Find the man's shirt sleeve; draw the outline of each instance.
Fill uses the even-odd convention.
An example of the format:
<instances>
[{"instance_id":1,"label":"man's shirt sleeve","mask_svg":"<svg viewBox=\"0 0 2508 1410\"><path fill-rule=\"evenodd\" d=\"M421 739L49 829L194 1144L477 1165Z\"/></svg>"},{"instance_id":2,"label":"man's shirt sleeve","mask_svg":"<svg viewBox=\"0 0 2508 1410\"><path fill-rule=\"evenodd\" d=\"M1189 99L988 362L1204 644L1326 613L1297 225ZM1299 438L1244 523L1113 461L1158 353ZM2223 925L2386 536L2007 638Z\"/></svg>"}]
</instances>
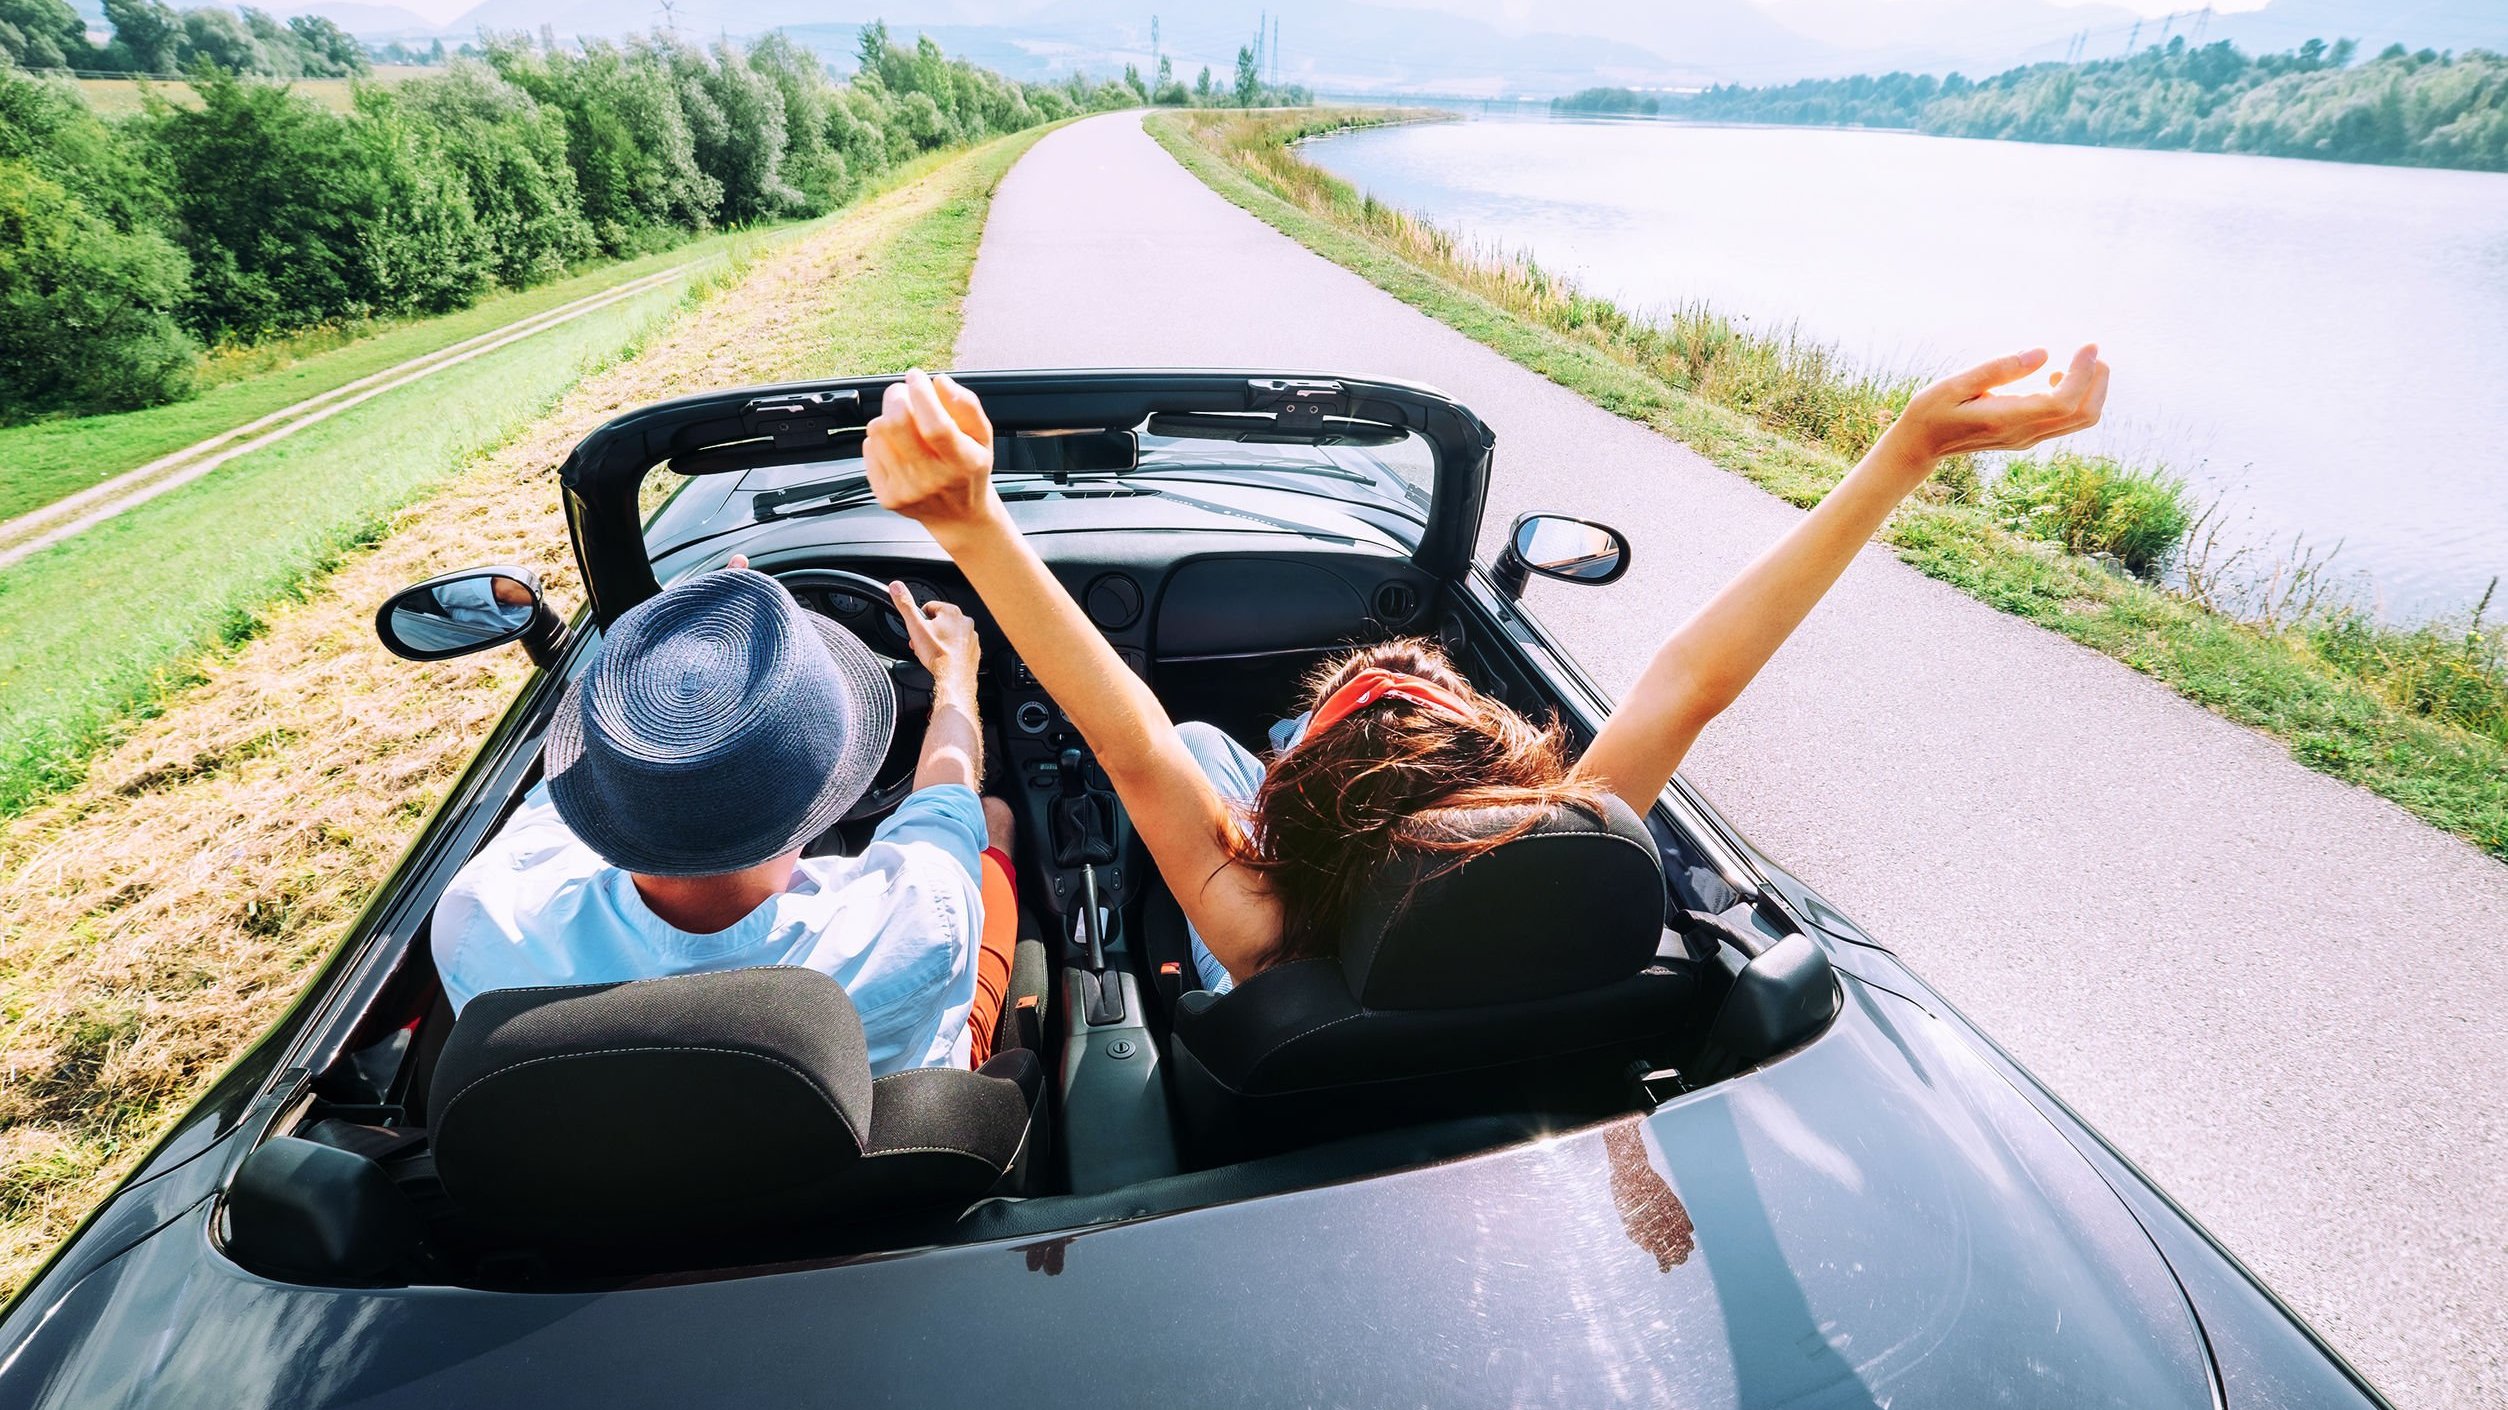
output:
<instances>
[{"instance_id":1,"label":"man's shirt sleeve","mask_svg":"<svg viewBox=\"0 0 2508 1410\"><path fill-rule=\"evenodd\" d=\"M939 847L960 863L969 879L981 886L981 854L988 842L981 801L974 790L962 784L939 784L916 790L875 830L871 841L904 844L923 841Z\"/></svg>"}]
</instances>

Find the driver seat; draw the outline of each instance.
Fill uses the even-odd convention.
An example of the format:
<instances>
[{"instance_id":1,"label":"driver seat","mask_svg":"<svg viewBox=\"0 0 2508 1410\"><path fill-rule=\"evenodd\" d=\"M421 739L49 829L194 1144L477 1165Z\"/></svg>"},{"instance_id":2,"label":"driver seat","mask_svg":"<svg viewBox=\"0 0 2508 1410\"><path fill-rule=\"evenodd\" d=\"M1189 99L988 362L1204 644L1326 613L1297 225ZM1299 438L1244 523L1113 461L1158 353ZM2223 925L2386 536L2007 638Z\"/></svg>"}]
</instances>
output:
<instances>
[{"instance_id":1,"label":"driver seat","mask_svg":"<svg viewBox=\"0 0 2508 1410\"><path fill-rule=\"evenodd\" d=\"M815 970L778 965L629 982L489 991L476 996L459 1017L437 1063L430 1127L437 1174L462 1218L564 1264L633 1269L715 1266L772 1259L874 1220L949 1219L992 1192L1013 1187L1036 1117L1043 1073L1034 1052L1013 1047L972 1071L928 1067L872 1078L861 1018L839 982Z\"/></svg>"},{"instance_id":2,"label":"driver seat","mask_svg":"<svg viewBox=\"0 0 2508 1410\"><path fill-rule=\"evenodd\" d=\"M1629 1062L1668 1047L1694 1016L1701 977L1684 944L1666 944L1666 888L1659 849L1641 819L1614 797L1600 814L1566 805L1543 808L1524 833L1458 866L1437 855L1397 860L1376 876L1345 925L1336 955L1275 965L1223 993L1187 992L1175 1004L1171 1046L1178 1107L1195 1165L1249 1159L1350 1134L1437 1119L1528 1112L1573 1119L1627 1109ZM1525 808L1450 810L1429 819L1463 837L1496 836L1526 823Z\"/></svg>"}]
</instances>

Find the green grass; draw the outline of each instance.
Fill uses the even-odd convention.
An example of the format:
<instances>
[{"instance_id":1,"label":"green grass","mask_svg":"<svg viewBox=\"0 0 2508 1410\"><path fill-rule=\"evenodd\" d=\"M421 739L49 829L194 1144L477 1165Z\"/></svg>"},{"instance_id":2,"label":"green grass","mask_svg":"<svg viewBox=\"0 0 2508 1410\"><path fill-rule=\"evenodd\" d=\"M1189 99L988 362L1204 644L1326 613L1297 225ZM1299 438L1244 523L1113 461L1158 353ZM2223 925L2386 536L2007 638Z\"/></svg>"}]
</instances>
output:
<instances>
[{"instance_id":1,"label":"green grass","mask_svg":"<svg viewBox=\"0 0 2508 1410\"><path fill-rule=\"evenodd\" d=\"M2376 792L2508 861L2508 639L2479 615L2455 626L2401 629L2335 616L2276 626L2255 626L2002 527L1972 474L1895 514L1882 538L1905 562L1984 601L2114 657L2221 715L2271 734L2308 766ZM1298 158L1285 144L1318 132L1406 118L1381 112L1282 115L1154 114L1146 128L1183 166L1232 203L1403 301L1613 412L1670 435L1798 507L1815 505L1902 404L1908 385L1823 362L1789 337L1787 348L1705 347L1725 337L1700 310L1662 321L1641 320L1518 261L1467 248L1451 234L1384 206Z\"/></svg>"},{"instance_id":2,"label":"green grass","mask_svg":"<svg viewBox=\"0 0 2508 1410\"><path fill-rule=\"evenodd\" d=\"M615 263L533 289L499 294L458 313L420 320L384 321L316 330L270 344L212 354L203 367L210 385L192 399L126 413L41 421L0 428L0 522L23 514L139 465L328 390L475 336L681 263L718 257L728 248L760 238L756 231L712 235L653 255Z\"/></svg>"}]
</instances>

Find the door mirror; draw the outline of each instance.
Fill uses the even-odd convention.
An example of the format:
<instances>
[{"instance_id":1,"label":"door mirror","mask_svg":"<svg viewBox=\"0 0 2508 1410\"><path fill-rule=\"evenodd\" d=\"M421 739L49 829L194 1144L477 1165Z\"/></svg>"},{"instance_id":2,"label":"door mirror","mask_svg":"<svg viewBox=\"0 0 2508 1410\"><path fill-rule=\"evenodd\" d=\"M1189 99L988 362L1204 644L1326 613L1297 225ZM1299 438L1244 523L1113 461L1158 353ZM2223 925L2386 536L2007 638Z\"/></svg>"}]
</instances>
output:
<instances>
[{"instance_id":1,"label":"door mirror","mask_svg":"<svg viewBox=\"0 0 2508 1410\"><path fill-rule=\"evenodd\" d=\"M473 653L521 640L537 662L554 643L558 625L554 613L545 605L535 573L520 567L490 567L452 573L406 588L386 601L376 616L376 630L384 645L395 654L414 661L435 661Z\"/></svg>"},{"instance_id":2,"label":"door mirror","mask_svg":"<svg viewBox=\"0 0 2508 1410\"><path fill-rule=\"evenodd\" d=\"M1498 584L1511 596L1520 595L1530 573L1579 584L1602 585L1616 581L1627 572L1631 555L1629 543L1620 531L1605 525L1559 515L1525 514L1514 522L1498 565Z\"/></svg>"}]
</instances>

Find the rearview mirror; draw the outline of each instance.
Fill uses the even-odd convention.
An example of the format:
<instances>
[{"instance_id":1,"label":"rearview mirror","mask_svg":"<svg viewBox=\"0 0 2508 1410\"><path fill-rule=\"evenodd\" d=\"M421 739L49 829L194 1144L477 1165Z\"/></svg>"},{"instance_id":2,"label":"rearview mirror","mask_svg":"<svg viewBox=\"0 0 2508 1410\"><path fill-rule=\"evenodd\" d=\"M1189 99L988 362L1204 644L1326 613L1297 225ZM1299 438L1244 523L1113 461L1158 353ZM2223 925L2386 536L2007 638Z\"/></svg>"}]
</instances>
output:
<instances>
[{"instance_id":1,"label":"rearview mirror","mask_svg":"<svg viewBox=\"0 0 2508 1410\"><path fill-rule=\"evenodd\" d=\"M1627 538L1618 530L1604 525L1560 515L1526 514L1514 521L1497 567L1497 583L1510 596L1520 595L1531 574L1587 585L1604 585L1618 580L1627 570L1632 556Z\"/></svg>"},{"instance_id":2,"label":"rearview mirror","mask_svg":"<svg viewBox=\"0 0 2508 1410\"><path fill-rule=\"evenodd\" d=\"M560 623L544 600L535 574L525 567L501 566L466 570L431 579L396 593L378 611L375 626L382 643L395 654L413 661L440 661L521 641L537 664L547 665L560 633Z\"/></svg>"}]
</instances>

